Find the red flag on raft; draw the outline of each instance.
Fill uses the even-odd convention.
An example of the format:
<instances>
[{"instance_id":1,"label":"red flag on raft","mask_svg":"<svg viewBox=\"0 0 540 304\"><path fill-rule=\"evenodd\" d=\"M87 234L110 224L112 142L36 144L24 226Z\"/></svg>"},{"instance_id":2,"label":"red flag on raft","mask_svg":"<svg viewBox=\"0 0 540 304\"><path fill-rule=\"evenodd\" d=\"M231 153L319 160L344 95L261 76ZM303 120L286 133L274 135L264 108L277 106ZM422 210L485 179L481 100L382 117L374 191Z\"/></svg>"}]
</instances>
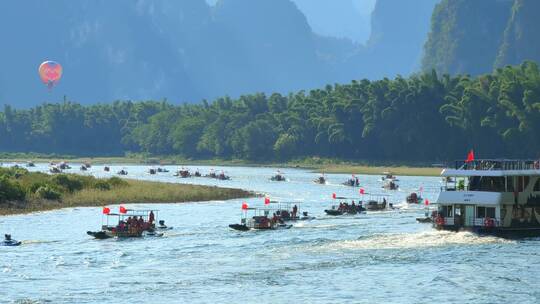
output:
<instances>
[{"instance_id":1,"label":"red flag on raft","mask_svg":"<svg viewBox=\"0 0 540 304\"><path fill-rule=\"evenodd\" d=\"M270 198L269 197L265 197L264 202L265 205L269 205L270 203Z\"/></svg>"},{"instance_id":2,"label":"red flag on raft","mask_svg":"<svg viewBox=\"0 0 540 304\"><path fill-rule=\"evenodd\" d=\"M245 202L243 202L242 205L242 210L247 210L248 208L248 204Z\"/></svg>"},{"instance_id":3,"label":"red flag on raft","mask_svg":"<svg viewBox=\"0 0 540 304\"><path fill-rule=\"evenodd\" d=\"M468 163L471 162L475 160L474 151L471 149L468 154L467 157L466 161L464 162Z\"/></svg>"},{"instance_id":4,"label":"red flag on raft","mask_svg":"<svg viewBox=\"0 0 540 304\"><path fill-rule=\"evenodd\" d=\"M102 213L105 214L109 214L110 212L110 208L106 207L103 207Z\"/></svg>"},{"instance_id":5,"label":"red flag on raft","mask_svg":"<svg viewBox=\"0 0 540 304\"><path fill-rule=\"evenodd\" d=\"M336 193L333 193L332 196L333 199L336 199Z\"/></svg>"},{"instance_id":6,"label":"red flag on raft","mask_svg":"<svg viewBox=\"0 0 540 304\"><path fill-rule=\"evenodd\" d=\"M360 188L359 192L362 196L363 195L365 194L365 190L362 188Z\"/></svg>"},{"instance_id":7,"label":"red flag on raft","mask_svg":"<svg viewBox=\"0 0 540 304\"><path fill-rule=\"evenodd\" d=\"M120 206L119 208L119 212L123 214L127 213L127 209L123 206Z\"/></svg>"}]
</instances>

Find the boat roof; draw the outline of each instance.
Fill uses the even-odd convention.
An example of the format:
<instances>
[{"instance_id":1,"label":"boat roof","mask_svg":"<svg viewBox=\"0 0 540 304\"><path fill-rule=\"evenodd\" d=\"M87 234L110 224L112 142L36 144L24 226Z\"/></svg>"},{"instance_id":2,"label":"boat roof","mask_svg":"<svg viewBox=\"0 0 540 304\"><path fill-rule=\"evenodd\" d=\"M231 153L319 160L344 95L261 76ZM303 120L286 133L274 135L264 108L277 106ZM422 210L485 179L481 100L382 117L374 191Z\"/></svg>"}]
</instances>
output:
<instances>
[{"instance_id":1,"label":"boat roof","mask_svg":"<svg viewBox=\"0 0 540 304\"><path fill-rule=\"evenodd\" d=\"M441 176L446 177L456 177L479 176L512 176L535 175L540 175L540 160L523 160L501 159L480 159L468 162L464 161L456 161L454 167L447 168L442 170Z\"/></svg>"}]
</instances>

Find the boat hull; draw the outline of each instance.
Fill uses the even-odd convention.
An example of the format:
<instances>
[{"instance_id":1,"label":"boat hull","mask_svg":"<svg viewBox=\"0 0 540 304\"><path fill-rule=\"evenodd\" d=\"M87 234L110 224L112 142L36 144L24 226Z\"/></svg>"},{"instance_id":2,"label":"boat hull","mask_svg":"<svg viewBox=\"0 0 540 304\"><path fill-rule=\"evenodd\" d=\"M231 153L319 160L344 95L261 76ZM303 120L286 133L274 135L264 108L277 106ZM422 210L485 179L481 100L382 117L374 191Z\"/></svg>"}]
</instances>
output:
<instances>
[{"instance_id":1,"label":"boat hull","mask_svg":"<svg viewBox=\"0 0 540 304\"><path fill-rule=\"evenodd\" d=\"M9 241L4 241L0 242L0 246L18 246L22 244L22 242L13 240Z\"/></svg>"},{"instance_id":2,"label":"boat hull","mask_svg":"<svg viewBox=\"0 0 540 304\"><path fill-rule=\"evenodd\" d=\"M288 224L281 224L270 227L260 228L252 228L242 224L231 224L228 226L232 229L239 231L259 230L271 230L284 229L288 229L292 228L292 225Z\"/></svg>"},{"instance_id":3,"label":"boat hull","mask_svg":"<svg viewBox=\"0 0 540 304\"><path fill-rule=\"evenodd\" d=\"M107 239L112 237L104 231L99 231L95 232L91 231L87 231L87 234L94 237L94 238L99 239Z\"/></svg>"}]
</instances>

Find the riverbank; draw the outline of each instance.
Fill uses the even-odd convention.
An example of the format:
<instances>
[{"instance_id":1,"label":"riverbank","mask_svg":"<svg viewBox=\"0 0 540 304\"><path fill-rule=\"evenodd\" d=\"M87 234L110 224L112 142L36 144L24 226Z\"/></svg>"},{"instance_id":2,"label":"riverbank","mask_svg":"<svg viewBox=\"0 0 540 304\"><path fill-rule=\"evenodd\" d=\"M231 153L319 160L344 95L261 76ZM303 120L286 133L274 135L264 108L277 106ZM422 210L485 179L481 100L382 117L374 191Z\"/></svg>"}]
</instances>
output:
<instances>
[{"instance_id":1,"label":"riverbank","mask_svg":"<svg viewBox=\"0 0 540 304\"><path fill-rule=\"evenodd\" d=\"M254 196L254 193L244 190L211 186L192 185L134 180L113 178L108 180L94 179L90 177L81 177L83 186L71 191L65 187L76 184L79 176L71 175L71 181L64 182L64 186L56 184L54 180L43 182L44 174L36 173L29 173L23 177L10 181L8 186L0 185L4 188L11 187L20 189L24 195L18 200L0 200L0 215L20 214L57 209L76 207L90 207L124 203L129 204L142 203L146 204L157 203L176 203L234 199ZM56 194L57 198L52 199Z\"/></svg>"},{"instance_id":2,"label":"riverbank","mask_svg":"<svg viewBox=\"0 0 540 304\"><path fill-rule=\"evenodd\" d=\"M136 154L120 157L82 157L34 154L0 154L0 162L12 162L25 163L29 161L50 163L55 162L67 161L73 163L89 163L98 165L125 164L167 165L214 166L235 166L258 167L293 168L299 168L311 170L318 173L364 174L371 175L380 175L384 172L391 172L396 175L409 176L439 176L442 169L440 165L434 166L430 166L425 163L383 162L373 162L365 161L359 162L311 157L283 162L255 162L246 160L234 159L216 159L196 160L173 156L152 157Z\"/></svg>"}]
</instances>

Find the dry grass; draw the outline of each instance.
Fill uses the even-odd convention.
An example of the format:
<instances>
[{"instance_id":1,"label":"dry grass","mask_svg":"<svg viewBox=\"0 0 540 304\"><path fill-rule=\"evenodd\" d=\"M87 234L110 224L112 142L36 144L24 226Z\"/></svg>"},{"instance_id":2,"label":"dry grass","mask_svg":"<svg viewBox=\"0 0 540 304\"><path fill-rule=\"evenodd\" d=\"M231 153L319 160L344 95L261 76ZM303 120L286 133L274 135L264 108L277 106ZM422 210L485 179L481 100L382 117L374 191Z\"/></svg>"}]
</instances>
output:
<instances>
[{"instance_id":1,"label":"dry grass","mask_svg":"<svg viewBox=\"0 0 540 304\"><path fill-rule=\"evenodd\" d=\"M91 206L102 206L111 204L128 203L174 203L204 201L219 200L225 200L253 196L252 192L237 189L209 186L191 185L130 180L126 180L129 186L118 187L105 191L94 189L85 189L65 196L59 201L51 201L32 199L26 202L10 203L0 207L0 215L18 214L72 207Z\"/></svg>"},{"instance_id":2,"label":"dry grass","mask_svg":"<svg viewBox=\"0 0 540 304\"><path fill-rule=\"evenodd\" d=\"M324 165L319 168L315 170L319 172L330 173L344 173L357 174L380 175L384 172L391 172L396 175L401 176L439 176L442 170L441 168L427 167L416 167L398 166L394 167L390 166L373 166L351 165Z\"/></svg>"}]
</instances>

